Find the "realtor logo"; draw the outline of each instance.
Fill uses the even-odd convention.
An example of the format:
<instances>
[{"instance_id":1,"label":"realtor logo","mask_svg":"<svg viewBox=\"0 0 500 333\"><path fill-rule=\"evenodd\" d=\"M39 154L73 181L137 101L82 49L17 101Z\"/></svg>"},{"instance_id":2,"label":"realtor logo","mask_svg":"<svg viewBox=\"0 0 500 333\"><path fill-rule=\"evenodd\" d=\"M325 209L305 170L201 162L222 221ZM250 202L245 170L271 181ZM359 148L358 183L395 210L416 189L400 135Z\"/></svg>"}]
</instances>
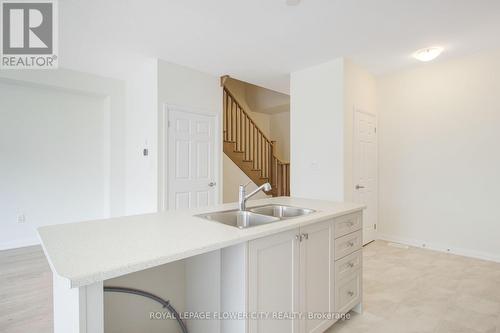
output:
<instances>
[{"instance_id":1,"label":"realtor logo","mask_svg":"<svg viewBox=\"0 0 500 333\"><path fill-rule=\"evenodd\" d=\"M57 13L55 0L37 1L2 0L1 4L2 30L1 35L2 39L1 44L2 47L0 67L3 69L44 69L57 68Z\"/></svg>"}]
</instances>

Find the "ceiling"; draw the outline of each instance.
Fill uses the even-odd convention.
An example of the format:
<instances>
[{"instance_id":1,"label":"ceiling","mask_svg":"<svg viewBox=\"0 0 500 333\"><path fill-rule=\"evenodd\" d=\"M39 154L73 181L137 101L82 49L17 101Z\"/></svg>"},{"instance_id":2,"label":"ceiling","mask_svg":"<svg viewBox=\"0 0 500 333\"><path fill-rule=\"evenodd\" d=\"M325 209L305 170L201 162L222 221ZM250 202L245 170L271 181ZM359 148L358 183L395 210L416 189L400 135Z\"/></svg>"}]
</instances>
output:
<instances>
[{"instance_id":1,"label":"ceiling","mask_svg":"<svg viewBox=\"0 0 500 333\"><path fill-rule=\"evenodd\" d=\"M284 0L82 0L59 0L60 65L72 68L96 68L111 63L119 63L130 57L157 57L216 75L229 75L235 78L287 93L289 89L289 73L342 56L349 58L376 75L390 72L404 67L421 65L411 58L412 51L431 45L440 45L446 48L441 60L490 49L500 48L500 1L496 0L303 0L299 6L286 6Z\"/></svg>"}]
</instances>

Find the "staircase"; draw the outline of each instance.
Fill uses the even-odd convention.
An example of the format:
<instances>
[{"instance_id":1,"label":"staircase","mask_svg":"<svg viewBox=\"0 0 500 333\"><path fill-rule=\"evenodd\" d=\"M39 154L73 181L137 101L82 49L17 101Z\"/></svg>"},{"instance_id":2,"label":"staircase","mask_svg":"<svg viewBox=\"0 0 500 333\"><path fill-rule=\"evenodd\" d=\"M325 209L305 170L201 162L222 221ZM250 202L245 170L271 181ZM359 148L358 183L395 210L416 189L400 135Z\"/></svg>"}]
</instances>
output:
<instances>
[{"instance_id":1,"label":"staircase","mask_svg":"<svg viewBox=\"0 0 500 333\"><path fill-rule=\"evenodd\" d=\"M223 95L223 102L224 106L223 113L224 117L223 126L223 148L224 152L253 182L259 186L267 182L272 185L272 190L266 194L276 196L290 196L290 163L281 161L276 155L275 146L275 141L271 141L262 131L249 116L230 92L224 86Z\"/></svg>"}]
</instances>

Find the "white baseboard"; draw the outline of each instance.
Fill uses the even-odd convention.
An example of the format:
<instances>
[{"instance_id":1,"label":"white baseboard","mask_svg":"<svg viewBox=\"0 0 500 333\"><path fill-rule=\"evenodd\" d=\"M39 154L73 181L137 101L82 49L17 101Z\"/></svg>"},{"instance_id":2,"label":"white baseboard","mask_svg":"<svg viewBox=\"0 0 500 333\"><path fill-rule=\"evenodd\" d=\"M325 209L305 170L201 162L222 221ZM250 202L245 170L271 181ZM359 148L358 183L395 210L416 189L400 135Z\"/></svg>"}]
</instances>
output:
<instances>
[{"instance_id":1,"label":"white baseboard","mask_svg":"<svg viewBox=\"0 0 500 333\"><path fill-rule=\"evenodd\" d=\"M404 238L392 235L385 234L378 232L377 235L377 239L386 241L391 242L399 243L415 247L428 249L436 251L458 255L473 258L490 261L496 262L500 263L500 255L496 254L488 253L469 249L459 248L453 248L447 247L441 244L432 243L422 240Z\"/></svg>"},{"instance_id":2,"label":"white baseboard","mask_svg":"<svg viewBox=\"0 0 500 333\"><path fill-rule=\"evenodd\" d=\"M14 240L15 241L4 242L0 243L0 250L5 250L14 249L18 248L32 246L41 244L39 239L35 237L36 238L30 238Z\"/></svg>"}]
</instances>

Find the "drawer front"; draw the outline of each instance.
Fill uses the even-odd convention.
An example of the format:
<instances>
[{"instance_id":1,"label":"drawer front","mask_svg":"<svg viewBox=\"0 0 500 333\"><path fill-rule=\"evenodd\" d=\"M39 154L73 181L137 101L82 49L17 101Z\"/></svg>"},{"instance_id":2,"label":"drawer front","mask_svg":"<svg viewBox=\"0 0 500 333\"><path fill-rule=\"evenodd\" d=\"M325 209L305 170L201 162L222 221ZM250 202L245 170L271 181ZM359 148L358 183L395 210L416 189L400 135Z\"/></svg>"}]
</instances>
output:
<instances>
[{"instance_id":1,"label":"drawer front","mask_svg":"<svg viewBox=\"0 0 500 333\"><path fill-rule=\"evenodd\" d=\"M362 267L362 250L359 250L335 262L335 277L337 281L342 280L348 276L351 275Z\"/></svg>"},{"instance_id":2,"label":"drawer front","mask_svg":"<svg viewBox=\"0 0 500 333\"><path fill-rule=\"evenodd\" d=\"M335 225L335 238L338 238L358 230L362 229L362 212L358 212L356 213L350 214L336 218L334 221Z\"/></svg>"},{"instance_id":3,"label":"drawer front","mask_svg":"<svg viewBox=\"0 0 500 333\"><path fill-rule=\"evenodd\" d=\"M358 304L361 300L361 285L362 281L361 270L358 271L345 278L341 280L336 281L335 300L335 312L340 313L347 313Z\"/></svg>"},{"instance_id":4,"label":"drawer front","mask_svg":"<svg viewBox=\"0 0 500 333\"><path fill-rule=\"evenodd\" d=\"M342 258L360 249L362 245L362 231L358 231L351 234L349 234L335 240L335 260Z\"/></svg>"}]
</instances>

